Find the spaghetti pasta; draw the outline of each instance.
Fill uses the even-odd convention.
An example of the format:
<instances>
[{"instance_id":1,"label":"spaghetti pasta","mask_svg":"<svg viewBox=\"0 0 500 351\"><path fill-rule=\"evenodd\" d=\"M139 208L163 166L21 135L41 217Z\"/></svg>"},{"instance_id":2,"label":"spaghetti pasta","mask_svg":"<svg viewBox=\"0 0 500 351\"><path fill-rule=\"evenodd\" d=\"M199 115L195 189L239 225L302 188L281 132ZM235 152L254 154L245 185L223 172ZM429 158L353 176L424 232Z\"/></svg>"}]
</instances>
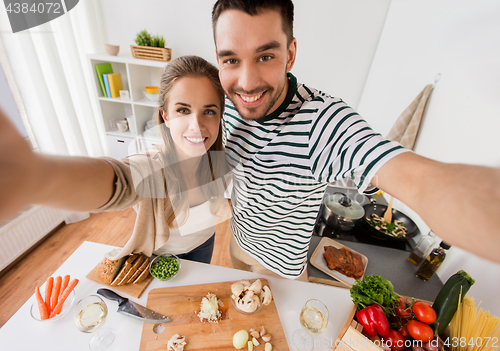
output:
<instances>
[{"instance_id":1,"label":"spaghetti pasta","mask_svg":"<svg viewBox=\"0 0 500 351\"><path fill-rule=\"evenodd\" d=\"M452 351L492 351L498 349L500 344L500 318L492 315L487 311L482 308L478 309L475 304L475 300L473 297L465 296L463 301L459 301L458 309L450 323L450 332L449 349Z\"/></svg>"}]
</instances>

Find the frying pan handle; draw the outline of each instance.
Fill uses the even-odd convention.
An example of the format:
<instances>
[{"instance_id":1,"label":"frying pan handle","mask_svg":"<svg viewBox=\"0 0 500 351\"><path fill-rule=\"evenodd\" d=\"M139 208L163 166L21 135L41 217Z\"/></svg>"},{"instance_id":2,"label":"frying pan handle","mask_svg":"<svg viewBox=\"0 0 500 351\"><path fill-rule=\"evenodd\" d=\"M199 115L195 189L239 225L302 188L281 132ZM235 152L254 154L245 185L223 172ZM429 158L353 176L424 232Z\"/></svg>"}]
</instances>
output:
<instances>
[{"instance_id":1,"label":"frying pan handle","mask_svg":"<svg viewBox=\"0 0 500 351\"><path fill-rule=\"evenodd\" d=\"M376 199L375 199L370 195L365 195L369 200L371 204L375 204L377 203Z\"/></svg>"},{"instance_id":2,"label":"frying pan handle","mask_svg":"<svg viewBox=\"0 0 500 351\"><path fill-rule=\"evenodd\" d=\"M97 293L108 299L116 301L121 305L123 303L128 301L128 299L121 296L117 294L113 291L108 289L102 288L97 290Z\"/></svg>"}]
</instances>

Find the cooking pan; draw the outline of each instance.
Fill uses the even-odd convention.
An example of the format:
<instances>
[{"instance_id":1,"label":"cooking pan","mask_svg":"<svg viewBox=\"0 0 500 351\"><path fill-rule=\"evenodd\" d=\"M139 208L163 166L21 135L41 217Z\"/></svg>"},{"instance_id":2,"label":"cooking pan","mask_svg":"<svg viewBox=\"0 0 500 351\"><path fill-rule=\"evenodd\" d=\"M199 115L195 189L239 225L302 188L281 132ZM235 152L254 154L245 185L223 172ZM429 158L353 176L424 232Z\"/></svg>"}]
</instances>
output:
<instances>
[{"instance_id":1,"label":"cooking pan","mask_svg":"<svg viewBox=\"0 0 500 351\"><path fill-rule=\"evenodd\" d=\"M419 234L419 230L417 226L413 221L413 220L403 213L397 210L392 209L392 221L397 220L401 221L405 225L408 230L406 236L400 238L389 235L381 231L376 229L370 222L371 216L374 213L383 218L384 214L387 210L387 206L375 203L373 199L372 202L373 203L364 205L365 214L359 224L362 225L366 232L372 236L380 240L384 240L401 242L405 242Z\"/></svg>"}]
</instances>

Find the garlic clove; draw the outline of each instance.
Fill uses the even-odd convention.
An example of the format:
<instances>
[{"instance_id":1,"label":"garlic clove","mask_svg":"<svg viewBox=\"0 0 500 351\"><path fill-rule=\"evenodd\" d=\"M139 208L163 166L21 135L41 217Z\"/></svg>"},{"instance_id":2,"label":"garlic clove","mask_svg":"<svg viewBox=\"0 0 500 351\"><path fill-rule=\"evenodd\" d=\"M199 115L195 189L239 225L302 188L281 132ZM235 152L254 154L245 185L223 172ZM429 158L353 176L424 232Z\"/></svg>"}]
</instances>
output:
<instances>
[{"instance_id":1,"label":"garlic clove","mask_svg":"<svg viewBox=\"0 0 500 351\"><path fill-rule=\"evenodd\" d=\"M253 338L258 339L259 337L260 336L258 332L254 330L251 330L250 334Z\"/></svg>"},{"instance_id":2,"label":"garlic clove","mask_svg":"<svg viewBox=\"0 0 500 351\"><path fill-rule=\"evenodd\" d=\"M255 346L259 346L260 344L256 338L254 337L253 336L252 341L253 345Z\"/></svg>"},{"instance_id":3,"label":"garlic clove","mask_svg":"<svg viewBox=\"0 0 500 351\"><path fill-rule=\"evenodd\" d=\"M270 342L272 338L270 334L268 333L264 335L262 335L262 338L265 343L266 342Z\"/></svg>"},{"instance_id":4,"label":"garlic clove","mask_svg":"<svg viewBox=\"0 0 500 351\"><path fill-rule=\"evenodd\" d=\"M262 326L259 333L261 337L262 336L264 335L267 334L267 332L265 328L263 327L265 326Z\"/></svg>"},{"instance_id":5,"label":"garlic clove","mask_svg":"<svg viewBox=\"0 0 500 351\"><path fill-rule=\"evenodd\" d=\"M271 344L267 342L265 345L265 349L263 350L267 351L271 351L272 349L272 344Z\"/></svg>"}]
</instances>

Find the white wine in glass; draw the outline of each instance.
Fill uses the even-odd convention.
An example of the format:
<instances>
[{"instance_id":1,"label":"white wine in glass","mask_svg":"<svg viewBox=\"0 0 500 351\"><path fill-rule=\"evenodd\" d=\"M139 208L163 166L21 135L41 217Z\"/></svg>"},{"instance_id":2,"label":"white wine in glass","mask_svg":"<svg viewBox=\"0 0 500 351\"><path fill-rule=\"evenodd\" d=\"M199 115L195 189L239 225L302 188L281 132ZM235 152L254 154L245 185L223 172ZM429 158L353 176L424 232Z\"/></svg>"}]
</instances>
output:
<instances>
[{"instance_id":1,"label":"white wine in glass","mask_svg":"<svg viewBox=\"0 0 500 351\"><path fill-rule=\"evenodd\" d=\"M298 329L293 333L292 338L296 350L301 351L309 351L313 350L314 338L310 335L318 335L324 332L328 323L329 313L327 308L320 300L311 299L306 302L302 309L299 317L300 323L303 329Z\"/></svg>"},{"instance_id":2,"label":"white wine in glass","mask_svg":"<svg viewBox=\"0 0 500 351\"><path fill-rule=\"evenodd\" d=\"M309 333L313 335L318 335L324 332L327 326L328 322L328 311L326 307L320 301L316 300L309 300L303 308L300 315L300 322L303 328Z\"/></svg>"},{"instance_id":3,"label":"white wine in glass","mask_svg":"<svg viewBox=\"0 0 500 351\"><path fill-rule=\"evenodd\" d=\"M109 328L100 329L105 323L108 311L105 303L98 295L91 295L84 298L77 303L75 307L74 314L75 324L80 331L87 333L94 333L89 343L90 350L95 351L102 351L107 349L112 343L114 339L114 332Z\"/></svg>"}]
</instances>

